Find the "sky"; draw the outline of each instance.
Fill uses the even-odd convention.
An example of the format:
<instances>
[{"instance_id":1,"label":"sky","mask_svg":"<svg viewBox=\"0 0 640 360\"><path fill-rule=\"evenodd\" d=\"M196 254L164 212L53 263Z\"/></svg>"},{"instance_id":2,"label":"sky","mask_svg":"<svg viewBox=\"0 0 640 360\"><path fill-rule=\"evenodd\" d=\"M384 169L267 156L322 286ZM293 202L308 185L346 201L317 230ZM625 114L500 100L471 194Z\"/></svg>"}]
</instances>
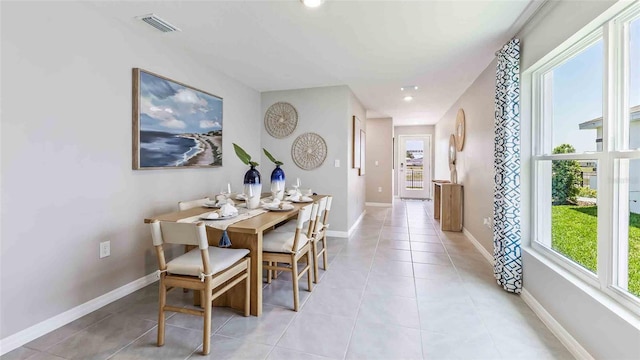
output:
<instances>
[{"instance_id":1,"label":"sky","mask_svg":"<svg viewBox=\"0 0 640 360\"><path fill-rule=\"evenodd\" d=\"M603 66L603 41L600 40L571 59L553 70L553 147L566 143L573 145L578 153L588 151L596 151L596 130L579 130L579 124L602 116ZM640 18L631 24L630 33L631 48L630 61L630 97L629 106L640 105Z\"/></svg>"},{"instance_id":2,"label":"sky","mask_svg":"<svg viewBox=\"0 0 640 360\"><path fill-rule=\"evenodd\" d=\"M141 71L140 78L140 113L141 129L149 131L159 131L171 133L204 133L209 131L222 129L222 99L210 95L155 76L145 72Z\"/></svg>"}]
</instances>

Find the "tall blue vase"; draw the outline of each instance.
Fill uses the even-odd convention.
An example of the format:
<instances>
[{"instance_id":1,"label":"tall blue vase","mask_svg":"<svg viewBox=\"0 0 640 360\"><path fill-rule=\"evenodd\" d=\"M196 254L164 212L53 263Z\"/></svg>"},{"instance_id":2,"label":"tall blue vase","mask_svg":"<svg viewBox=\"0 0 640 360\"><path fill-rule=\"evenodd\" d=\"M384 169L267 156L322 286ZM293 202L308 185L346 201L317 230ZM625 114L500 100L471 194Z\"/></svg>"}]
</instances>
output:
<instances>
[{"instance_id":1,"label":"tall blue vase","mask_svg":"<svg viewBox=\"0 0 640 360\"><path fill-rule=\"evenodd\" d=\"M271 190L272 194L275 194L276 198L282 201L284 197L285 185L285 175L284 171L280 167L280 165L276 165L276 168L272 171L271 176Z\"/></svg>"},{"instance_id":2,"label":"tall blue vase","mask_svg":"<svg viewBox=\"0 0 640 360\"><path fill-rule=\"evenodd\" d=\"M247 209L253 209L258 208L260 204L260 199L262 187L261 182L261 176L258 170L255 169L255 166L251 166L251 168L245 173L244 180L244 193L247 198Z\"/></svg>"}]
</instances>

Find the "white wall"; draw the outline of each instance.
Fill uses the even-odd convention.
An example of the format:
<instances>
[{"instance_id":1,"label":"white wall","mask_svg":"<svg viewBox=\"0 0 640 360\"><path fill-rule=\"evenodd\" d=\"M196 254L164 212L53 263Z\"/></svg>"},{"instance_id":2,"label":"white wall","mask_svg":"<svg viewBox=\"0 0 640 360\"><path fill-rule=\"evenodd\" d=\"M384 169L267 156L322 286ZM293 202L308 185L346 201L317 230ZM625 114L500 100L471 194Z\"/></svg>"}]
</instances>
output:
<instances>
[{"instance_id":1,"label":"white wall","mask_svg":"<svg viewBox=\"0 0 640 360\"><path fill-rule=\"evenodd\" d=\"M491 254L493 251L492 236L492 230L483 225L483 218L493 217L493 189L494 179L493 175L494 145L493 140L494 112L495 70L496 63L494 59L489 65L463 94L452 106L435 126L435 175L437 179L450 179L450 173L448 159L449 138L454 131L458 109L463 108L465 115L465 140L463 150L456 153L456 166L459 183L463 185L464 196L463 211L463 225Z\"/></svg>"},{"instance_id":2,"label":"white wall","mask_svg":"<svg viewBox=\"0 0 640 360\"><path fill-rule=\"evenodd\" d=\"M352 207L356 206L353 199L358 197L359 192L353 193L350 164L351 114L350 108L351 92L347 86L330 87L264 92L261 96L261 113L262 119L269 106L277 102L287 102L293 105L298 113L298 126L291 135L283 139L278 139L269 135L261 123L261 138L262 146L278 159L286 164L282 167L285 172L288 186L295 177L300 177L303 187L311 187L314 192L321 194L332 194L334 198L331 213L331 230L346 232L355 220L351 221ZM293 161L290 148L297 136L307 132L314 132L322 136L327 145L328 151L327 158L321 166L312 170L304 170L297 167ZM263 154L259 169L263 178L263 186L268 186L271 171L275 167ZM334 160L340 160L340 167L334 167Z\"/></svg>"},{"instance_id":3,"label":"white wall","mask_svg":"<svg viewBox=\"0 0 640 360\"><path fill-rule=\"evenodd\" d=\"M2 67L1 178L1 242L0 253L1 313L0 339L10 335L101 295L150 273L157 267L148 228L142 223L145 217L174 210L178 202L218 191L221 183L231 180L236 188L241 184L245 167L234 155L231 143L240 139L250 153L257 154L260 149L260 94L196 60L182 49L169 47L162 39L162 34L149 31L136 32L100 14L91 7L77 2L3 2L1 18ZM140 67L217 95L224 99L223 167L211 169L133 171L131 161L131 92L133 67ZM98 242L111 240L111 256L100 260Z\"/></svg>"},{"instance_id":4,"label":"white wall","mask_svg":"<svg viewBox=\"0 0 640 360\"><path fill-rule=\"evenodd\" d=\"M603 295L593 297L592 293L599 294L598 290L586 285L580 286L575 285L572 276L549 265L547 261L539 258L529 246L531 239L531 184L529 180L531 175L531 103L530 80L523 76L521 100L522 126L522 226L523 242L525 246L523 258L524 271L523 276L525 289L596 359L640 359L640 329L638 317L615 305L610 308L604 305L615 301ZM612 1L580 2L566 1L554 2L546 4L535 17L518 35L522 43L521 62L521 72L525 72L530 66L601 14L616 2Z\"/></svg>"}]
</instances>

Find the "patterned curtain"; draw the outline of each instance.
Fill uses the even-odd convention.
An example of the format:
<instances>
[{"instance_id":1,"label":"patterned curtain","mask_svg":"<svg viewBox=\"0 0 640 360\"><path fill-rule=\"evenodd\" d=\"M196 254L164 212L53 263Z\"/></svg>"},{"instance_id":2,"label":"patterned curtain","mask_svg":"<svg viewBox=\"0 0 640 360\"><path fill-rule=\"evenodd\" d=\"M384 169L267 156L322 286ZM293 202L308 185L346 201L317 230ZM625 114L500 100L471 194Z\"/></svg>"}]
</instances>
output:
<instances>
[{"instance_id":1,"label":"patterned curtain","mask_svg":"<svg viewBox=\"0 0 640 360\"><path fill-rule=\"evenodd\" d=\"M493 232L494 244L494 274L498 283L508 292L521 293L522 282L521 238L520 221L520 170L521 166L520 153L520 43L519 39L513 39L502 48L497 54L498 59L496 74L495 117L494 183L494 228Z\"/></svg>"}]
</instances>

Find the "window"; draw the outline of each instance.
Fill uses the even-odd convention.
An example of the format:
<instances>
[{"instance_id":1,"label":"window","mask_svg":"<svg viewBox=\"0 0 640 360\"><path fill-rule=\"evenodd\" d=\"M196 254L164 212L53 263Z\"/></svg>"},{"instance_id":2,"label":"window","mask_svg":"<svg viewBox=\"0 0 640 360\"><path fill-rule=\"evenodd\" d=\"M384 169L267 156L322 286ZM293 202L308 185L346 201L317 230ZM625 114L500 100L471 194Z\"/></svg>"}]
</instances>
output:
<instances>
[{"instance_id":1,"label":"window","mask_svg":"<svg viewBox=\"0 0 640 360\"><path fill-rule=\"evenodd\" d=\"M534 225L533 246L585 280L640 311L640 5L635 4L536 69L532 72L534 101L533 107L534 135L533 162L534 184Z\"/></svg>"}]
</instances>

